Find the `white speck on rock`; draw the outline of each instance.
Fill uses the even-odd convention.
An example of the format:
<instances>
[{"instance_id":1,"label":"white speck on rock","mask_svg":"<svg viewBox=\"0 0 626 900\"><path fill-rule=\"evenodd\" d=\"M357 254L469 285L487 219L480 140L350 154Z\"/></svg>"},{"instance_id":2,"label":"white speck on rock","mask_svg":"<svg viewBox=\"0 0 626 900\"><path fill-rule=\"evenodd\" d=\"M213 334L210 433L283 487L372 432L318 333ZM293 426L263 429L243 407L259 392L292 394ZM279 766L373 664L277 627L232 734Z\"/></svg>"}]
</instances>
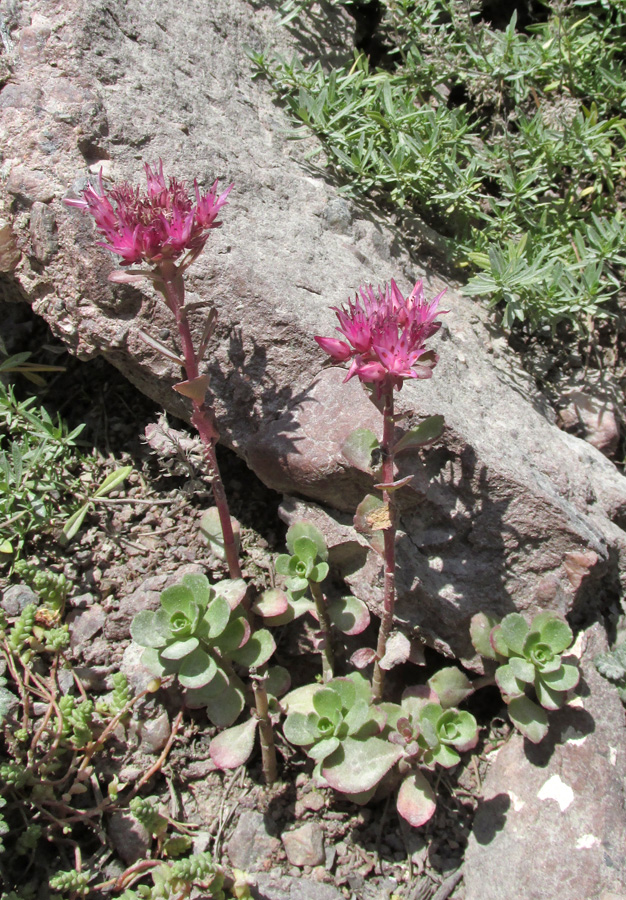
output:
<instances>
[{"instance_id":1,"label":"white speck on rock","mask_svg":"<svg viewBox=\"0 0 626 900\"><path fill-rule=\"evenodd\" d=\"M576 850L585 849L589 849L596 845L596 844L600 844L600 840L595 836L591 834L585 834L578 839L575 846Z\"/></svg>"},{"instance_id":2,"label":"white speck on rock","mask_svg":"<svg viewBox=\"0 0 626 900\"><path fill-rule=\"evenodd\" d=\"M617 748L609 745L609 760L611 765L614 766L616 765L617 757Z\"/></svg>"},{"instance_id":3,"label":"white speck on rock","mask_svg":"<svg viewBox=\"0 0 626 900\"><path fill-rule=\"evenodd\" d=\"M511 791L507 791L512 803L513 809L516 812L520 811L525 805L525 802L521 800L516 794Z\"/></svg>"},{"instance_id":4,"label":"white speck on rock","mask_svg":"<svg viewBox=\"0 0 626 900\"><path fill-rule=\"evenodd\" d=\"M553 799L558 803L562 812L563 812L570 806L574 799L574 793L571 787L561 780L559 775L555 774L546 781L537 794L539 800Z\"/></svg>"}]
</instances>

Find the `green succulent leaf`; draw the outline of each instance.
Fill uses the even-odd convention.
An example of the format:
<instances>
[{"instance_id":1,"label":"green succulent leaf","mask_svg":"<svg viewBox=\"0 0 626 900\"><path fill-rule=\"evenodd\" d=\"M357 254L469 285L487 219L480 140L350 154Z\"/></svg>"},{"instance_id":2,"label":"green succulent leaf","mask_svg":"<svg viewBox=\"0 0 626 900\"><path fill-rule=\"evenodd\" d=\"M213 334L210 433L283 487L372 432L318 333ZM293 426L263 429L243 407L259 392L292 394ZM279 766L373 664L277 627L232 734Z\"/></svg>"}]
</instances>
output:
<instances>
[{"instance_id":1,"label":"green succulent leaf","mask_svg":"<svg viewBox=\"0 0 626 900\"><path fill-rule=\"evenodd\" d=\"M555 654L560 654L570 647L573 640L573 633L567 622L553 616L548 619L544 613L541 613L532 620L531 631L538 631L541 636L541 641L548 644Z\"/></svg>"},{"instance_id":2,"label":"green succulent leaf","mask_svg":"<svg viewBox=\"0 0 626 900\"><path fill-rule=\"evenodd\" d=\"M399 815L414 827L420 827L430 820L436 809L436 797L432 787L422 772L416 771L407 776L402 783L397 797L397 808Z\"/></svg>"},{"instance_id":3,"label":"green succulent leaf","mask_svg":"<svg viewBox=\"0 0 626 900\"><path fill-rule=\"evenodd\" d=\"M225 560L226 558L222 528L219 513L217 507L211 507L202 517L200 524L200 531L207 541L210 547L211 551L218 559ZM232 516L231 521L236 550L239 551L240 537L240 527L238 521Z\"/></svg>"},{"instance_id":4,"label":"green succulent leaf","mask_svg":"<svg viewBox=\"0 0 626 900\"><path fill-rule=\"evenodd\" d=\"M329 572L329 565L325 562L320 562L313 566L308 577L311 582L320 583L325 580Z\"/></svg>"},{"instance_id":5,"label":"green succulent leaf","mask_svg":"<svg viewBox=\"0 0 626 900\"><path fill-rule=\"evenodd\" d=\"M313 695L312 701L314 709L320 717L325 717L331 720L341 715L342 705L342 701L339 693L330 687L323 687Z\"/></svg>"},{"instance_id":6,"label":"green succulent leaf","mask_svg":"<svg viewBox=\"0 0 626 900\"><path fill-rule=\"evenodd\" d=\"M520 655L523 655L524 643L529 632L529 627L523 616L518 613L512 613L504 617L500 624L500 635L510 650Z\"/></svg>"},{"instance_id":7,"label":"green succulent leaf","mask_svg":"<svg viewBox=\"0 0 626 900\"><path fill-rule=\"evenodd\" d=\"M260 617L273 619L286 613L289 607L289 597L285 592L278 589L268 589L259 595L252 606L252 611Z\"/></svg>"},{"instance_id":8,"label":"green succulent leaf","mask_svg":"<svg viewBox=\"0 0 626 900\"><path fill-rule=\"evenodd\" d=\"M378 783L402 756L402 750L383 739L375 737L362 741L348 736L335 751L326 760L322 770L323 776L331 787L343 793L358 793L369 790Z\"/></svg>"},{"instance_id":9,"label":"green succulent leaf","mask_svg":"<svg viewBox=\"0 0 626 900\"><path fill-rule=\"evenodd\" d=\"M283 699L281 704L284 710L290 714L294 712L298 712L306 715L313 711L313 695L322 688L320 684L307 684L289 692Z\"/></svg>"},{"instance_id":10,"label":"green succulent leaf","mask_svg":"<svg viewBox=\"0 0 626 900\"><path fill-rule=\"evenodd\" d=\"M202 705L206 708L207 716L214 725L219 728L228 728L236 721L244 707L244 692L241 683L233 683L232 677L226 684L223 690L216 696L209 696Z\"/></svg>"},{"instance_id":11,"label":"green succulent leaf","mask_svg":"<svg viewBox=\"0 0 626 900\"><path fill-rule=\"evenodd\" d=\"M215 585L215 592L219 597L223 597L228 602L230 609L234 611L243 601L247 591L247 585L245 581L239 577L235 579L224 579Z\"/></svg>"},{"instance_id":12,"label":"green succulent leaf","mask_svg":"<svg viewBox=\"0 0 626 900\"><path fill-rule=\"evenodd\" d=\"M250 718L241 724L224 730L213 739L209 747L211 759L219 769L225 770L239 767L247 762L253 751L258 722L257 718Z\"/></svg>"},{"instance_id":13,"label":"green succulent leaf","mask_svg":"<svg viewBox=\"0 0 626 900\"><path fill-rule=\"evenodd\" d=\"M518 656L512 656L509 660L508 665L516 678L526 683L533 683L536 672L534 665L523 658Z\"/></svg>"},{"instance_id":14,"label":"green succulent leaf","mask_svg":"<svg viewBox=\"0 0 626 900\"><path fill-rule=\"evenodd\" d=\"M577 665L570 663L563 662L560 668L553 672L545 672L541 673L541 679L552 691L566 692L576 687L579 681L580 673Z\"/></svg>"},{"instance_id":15,"label":"green succulent leaf","mask_svg":"<svg viewBox=\"0 0 626 900\"><path fill-rule=\"evenodd\" d=\"M472 643L476 651L483 657L490 659L497 659L497 654L492 645L490 639L490 633L497 623L498 624L497 620L483 613L478 613L472 617L470 624L470 635Z\"/></svg>"},{"instance_id":16,"label":"green succulent leaf","mask_svg":"<svg viewBox=\"0 0 626 900\"><path fill-rule=\"evenodd\" d=\"M163 649L160 653L161 659L174 660L178 660L182 659L190 654L198 648L199 642L195 636L183 641L176 641Z\"/></svg>"},{"instance_id":17,"label":"green succulent leaf","mask_svg":"<svg viewBox=\"0 0 626 900\"><path fill-rule=\"evenodd\" d=\"M158 678L162 678L177 671L177 662L175 661L162 659L158 650L154 648L148 648L141 654L141 663L149 672Z\"/></svg>"},{"instance_id":18,"label":"green succulent leaf","mask_svg":"<svg viewBox=\"0 0 626 900\"><path fill-rule=\"evenodd\" d=\"M286 624L294 620L307 613L311 613L315 611L315 604L306 597L294 597L292 591L286 594L288 601L288 605L285 612L275 616L265 616L265 624L273 627Z\"/></svg>"},{"instance_id":19,"label":"green succulent leaf","mask_svg":"<svg viewBox=\"0 0 626 900\"><path fill-rule=\"evenodd\" d=\"M380 464L380 444L375 434L367 429L356 429L347 438L342 447L342 454L349 464L368 474L373 474L375 470Z\"/></svg>"},{"instance_id":20,"label":"green succulent leaf","mask_svg":"<svg viewBox=\"0 0 626 900\"><path fill-rule=\"evenodd\" d=\"M370 623L370 615L367 606L358 598L351 596L345 596L328 604L327 610L330 621L341 632L348 635L356 635L362 633Z\"/></svg>"},{"instance_id":21,"label":"green succulent leaf","mask_svg":"<svg viewBox=\"0 0 626 900\"><path fill-rule=\"evenodd\" d=\"M155 629L160 633L165 640L166 643L173 640L174 636L170 628L170 614L162 607L155 611L153 621Z\"/></svg>"},{"instance_id":22,"label":"green succulent leaf","mask_svg":"<svg viewBox=\"0 0 626 900\"><path fill-rule=\"evenodd\" d=\"M288 530L286 537L286 543L290 553L294 555L295 549L295 542L300 538L305 537L312 541L316 546L316 557L325 562L328 558L328 550L325 538L321 531L311 523L306 521L300 521L292 525Z\"/></svg>"},{"instance_id":23,"label":"green succulent leaf","mask_svg":"<svg viewBox=\"0 0 626 900\"><path fill-rule=\"evenodd\" d=\"M317 729L312 726L307 715L301 712L291 712L286 718L283 724L283 733L286 740L290 743L297 746L308 746L313 744L319 737Z\"/></svg>"},{"instance_id":24,"label":"green succulent leaf","mask_svg":"<svg viewBox=\"0 0 626 900\"><path fill-rule=\"evenodd\" d=\"M438 764L445 768L451 768L458 764L461 758L458 752L453 747L443 744L439 744L435 747L425 752L423 759L425 765L431 767L435 764Z\"/></svg>"},{"instance_id":25,"label":"green succulent leaf","mask_svg":"<svg viewBox=\"0 0 626 900\"><path fill-rule=\"evenodd\" d=\"M160 595L160 602L162 607L170 616L177 612L183 612L188 618L192 618L197 606L194 601L194 597L190 588L182 584L178 584L169 587L163 590Z\"/></svg>"},{"instance_id":26,"label":"green succulent leaf","mask_svg":"<svg viewBox=\"0 0 626 900\"><path fill-rule=\"evenodd\" d=\"M209 626L209 637L213 640L223 634L229 622L232 610L228 602L224 597L220 595L215 598L210 604L207 610L205 618Z\"/></svg>"},{"instance_id":27,"label":"green succulent leaf","mask_svg":"<svg viewBox=\"0 0 626 900\"><path fill-rule=\"evenodd\" d=\"M339 704L338 709L349 710L354 704L359 694L359 689L353 679L348 677L332 679L326 686L326 689L331 690L334 695L338 698Z\"/></svg>"},{"instance_id":28,"label":"green succulent leaf","mask_svg":"<svg viewBox=\"0 0 626 900\"><path fill-rule=\"evenodd\" d=\"M548 672L557 671L561 665L560 655L554 652L552 648L547 642L543 641L541 635L537 632L531 632L528 636L524 644L523 652L525 657L541 672Z\"/></svg>"},{"instance_id":29,"label":"green succulent leaf","mask_svg":"<svg viewBox=\"0 0 626 900\"><path fill-rule=\"evenodd\" d=\"M215 639L214 644L221 654L227 656L239 650L245 643L250 633L250 626L246 619L239 617L230 622L219 637Z\"/></svg>"},{"instance_id":30,"label":"green succulent leaf","mask_svg":"<svg viewBox=\"0 0 626 900\"><path fill-rule=\"evenodd\" d=\"M474 687L465 674L455 667L447 667L438 671L428 680L428 684L438 697L441 707L445 709L455 707L474 692Z\"/></svg>"},{"instance_id":31,"label":"green succulent leaf","mask_svg":"<svg viewBox=\"0 0 626 900\"><path fill-rule=\"evenodd\" d=\"M508 646L502 635L502 628L500 623L492 629L490 636L490 640L494 653L498 656L508 657L511 654Z\"/></svg>"},{"instance_id":32,"label":"green succulent leaf","mask_svg":"<svg viewBox=\"0 0 626 900\"><path fill-rule=\"evenodd\" d=\"M214 677L217 671L217 666L214 660L204 651L199 647L183 659L182 663L178 671L178 677L180 682L184 687L191 688L200 688L208 684Z\"/></svg>"},{"instance_id":33,"label":"green succulent leaf","mask_svg":"<svg viewBox=\"0 0 626 900\"><path fill-rule=\"evenodd\" d=\"M538 743L544 738L548 731L548 719L546 711L525 695L514 699L508 705L508 711L512 722L521 733L533 743Z\"/></svg>"},{"instance_id":34,"label":"green succulent leaf","mask_svg":"<svg viewBox=\"0 0 626 900\"><path fill-rule=\"evenodd\" d=\"M309 757L317 761L322 761L332 754L340 745L340 740L336 737L329 737L315 743L306 752Z\"/></svg>"},{"instance_id":35,"label":"green succulent leaf","mask_svg":"<svg viewBox=\"0 0 626 900\"><path fill-rule=\"evenodd\" d=\"M394 454L407 450L422 447L437 440L443 432L444 428L444 417L440 415L436 415L427 418L414 428L404 434L394 447Z\"/></svg>"},{"instance_id":36,"label":"green succulent leaf","mask_svg":"<svg viewBox=\"0 0 626 900\"><path fill-rule=\"evenodd\" d=\"M516 677L509 663L498 668L495 674L495 679L498 686L505 699L509 698L522 696L524 693L524 682Z\"/></svg>"},{"instance_id":37,"label":"green succulent leaf","mask_svg":"<svg viewBox=\"0 0 626 900\"><path fill-rule=\"evenodd\" d=\"M347 727L349 735L354 736L358 734L370 717L370 705L364 700L360 699L355 701L344 717L344 721Z\"/></svg>"},{"instance_id":38,"label":"green succulent leaf","mask_svg":"<svg viewBox=\"0 0 626 900\"><path fill-rule=\"evenodd\" d=\"M287 554L281 554L276 557L274 565L275 567L275 571L279 574L285 576L289 576L289 569L291 558L291 556Z\"/></svg>"},{"instance_id":39,"label":"green succulent leaf","mask_svg":"<svg viewBox=\"0 0 626 900\"><path fill-rule=\"evenodd\" d=\"M543 676L538 672L535 681L535 690L538 702L542 707L551 711L559 709L565 703L565 693L552 689L544 680Z\"/></svg>"},{"instance_id":40,"label":"green succulent leaf","mask_svg":"<svg viewBox=\"0 0 626 900\"><path fill-rule=\"evenodd\" d=\"M293 548L292 552L294 556L303 561L314 563L317 557L317 546L315 542L306 536L302 536L293 541Z\"/></svg>"},{"instance_id":41,"label":"green succulent leaf","mask_svg":"<svg viewBox=\"0 0 626 900\"><path fill-rule=\"evenodd\" d=\"M308 578L294 577L289 577L286 581L286 585L289 591L296 592L301 592L307 590L308 586Z\"/></svg>"},{"instance_id":42,"label":"green succulent leaf","mask_svg":"<svg viewBox=\"0 0 626 900\"><path fill-rule=\"evenodd\" d=\"M157 629L154 621L155 617L155 613L149 610L143 610L136 614L132 621L130 629L131 636L134 641L141 646L157 648L164 647L167 643L166 639Z\"/></svg>"},{"instance_id":43,"label":"green succulent leaf","mask_svg":"<svg viewBox=\"0 0 626 900\"><path fill-rule=\"evenodd\" d=\"M248 668L257 668L263 665L270 659L276 648L276 644L272 635L267 629L260 629L252 634L249 639L242 648L231 653L231 658L237 663Z\"/></svg>"},{"instance_id":44,"label":"green succulent leaf","mask_svg":"<svg viewBox=\"0 0 626 900\"><path fill-rule=\"evenodd\" d=\"M200 573L186 573L182 579L182 585L189 590L195 603L203 610L205 610L214 593L206 576Z\"/></svg>"}]
</instances>

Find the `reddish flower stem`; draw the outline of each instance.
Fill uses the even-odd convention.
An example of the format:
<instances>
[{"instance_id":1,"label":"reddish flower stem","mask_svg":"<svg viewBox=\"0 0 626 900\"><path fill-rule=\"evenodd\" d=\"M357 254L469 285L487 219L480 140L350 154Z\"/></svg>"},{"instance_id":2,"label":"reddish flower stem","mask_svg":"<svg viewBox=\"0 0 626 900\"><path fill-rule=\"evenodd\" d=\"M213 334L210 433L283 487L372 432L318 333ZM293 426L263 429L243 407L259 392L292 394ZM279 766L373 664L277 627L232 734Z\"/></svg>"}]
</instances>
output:
<instances>
[{"instance_id":1,"label":"reddish flower stem","mask_svg":"<svg viewBox=\"0 0 626 900\"><path fill-rule=\"evenodd\" d=\"M396 594L395 585L395 552L396 530L394 491L383 490L383 499L390 524L384 531L384 583L383 612L379 631L372 683L373 702L379 702L383 695L385 671L381 668L380 663L385 654L387 641L393 625ZM383 435L381 444L382 458L382 483L389 484L394 481L394 408L393 385L388 383L383 394L384 403L383 416Z\"/></svg>"},{"instance_id":2,"label":"reddish flower stem","mask_svg":"<svg viewBox=\"0 0 626 900\"><path fill-rule=\"evenodd\" d=\"M191 421L198 433L202 442L208 471L212 486L214 500L219 515L227 564L231 578L241 578L241 572L228 503L216 455L215 448L219 435L213 411L204 401L192 400L193 411ZM184 280L179 267L171 262L164 263L157 268L162 282L156 282L156 287L161 290L168 306L174 315L181 343L187 380L191 382L199 376L199 365L184 304L185 294Z\"/></svg>"}]
</instances>

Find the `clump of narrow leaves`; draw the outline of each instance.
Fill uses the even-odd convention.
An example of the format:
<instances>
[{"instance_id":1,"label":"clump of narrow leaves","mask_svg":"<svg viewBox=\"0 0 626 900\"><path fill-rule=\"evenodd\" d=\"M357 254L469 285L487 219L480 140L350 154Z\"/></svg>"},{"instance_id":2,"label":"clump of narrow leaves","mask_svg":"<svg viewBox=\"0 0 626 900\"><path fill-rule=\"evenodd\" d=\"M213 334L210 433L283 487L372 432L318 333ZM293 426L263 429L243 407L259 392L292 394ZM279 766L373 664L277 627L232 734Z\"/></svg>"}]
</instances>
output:
<instances>
[{"instance_id":1,"label":"clump of narrow leaves","mask_svg":"<svg viewBox=\"0 0 626 900\"><path fill-rule=\"evenodd\" d=\"M146 648L142 656L142 663L159 678L175 673L179 682L186 690L186 701L189 706L206 707L208 717L217 727L227 727L233 724L244 707L244 686L234 667L257 668L266 663L275 650L275 643L269 631L262 629L253 632L242 605L247 585L240 579L226 579L212 586L203 574L185 574L180 583L167 588L161 593L159 609L155 611L143 610L133 620L131 634L136 643Z\"/></svg>"},{"instance_id":2,"label":"clump of narrow leaves","mask_svg":"<svg viewBox=\"0 0 626 900\"><path fill-rule=\"evenodd\" d=\"M553 613L546 611L535 616L529 625L520 613L510 613L499 624L481 612L472 618L471 634L474 647L482 656L495 662L495 680L507 705L511 721L522 734L534 743L541 741L548 731L547 711L556 710L565 703L568 692L577 686L579 679L578 661L574 656L562 657L573 641L573 634L568 624Z\"/></svg>"}]
</instances>

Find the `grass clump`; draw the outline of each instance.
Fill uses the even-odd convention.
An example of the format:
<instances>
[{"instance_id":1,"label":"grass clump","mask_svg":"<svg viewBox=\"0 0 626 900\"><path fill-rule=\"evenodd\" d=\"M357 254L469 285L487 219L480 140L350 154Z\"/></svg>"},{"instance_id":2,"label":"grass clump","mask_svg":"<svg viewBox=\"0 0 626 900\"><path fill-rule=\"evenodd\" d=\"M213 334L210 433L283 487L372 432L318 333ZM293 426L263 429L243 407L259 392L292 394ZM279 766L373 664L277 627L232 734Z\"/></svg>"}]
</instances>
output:
<instances>
[{"instance_id":1,"label":"grass clump","mask_svg":"<svg viewBox=\"0 0 626 900\"><path fill-rule=\"evenodd\" d=\"M520 321L532 328L566 322L577 330L588 330L594 320L608 316L622 281L626 227L623 209L626 168L626 130L623 115L626 81L621 63L626 49L626 5L623 0L551 0L542 4L531 3L528 21L519 23L516 11L502 28L484 18L481 4L472 0L380 0L384 15L379 27L386 50L376 66L360 51L350 65L328 70L320 60L306 66L300 60L251 54L258 72L264 74L295 120L319 137L329 164L343 180L342 192L351 196L366 195L418 214L440 233L451 262L471 273L465 293L487 297L491 305L501 305L506 328ZM310 3L284 4L285 19L291 20ZM342 2L350 12L356 5Z\"/></svg>"}]
</instances>

